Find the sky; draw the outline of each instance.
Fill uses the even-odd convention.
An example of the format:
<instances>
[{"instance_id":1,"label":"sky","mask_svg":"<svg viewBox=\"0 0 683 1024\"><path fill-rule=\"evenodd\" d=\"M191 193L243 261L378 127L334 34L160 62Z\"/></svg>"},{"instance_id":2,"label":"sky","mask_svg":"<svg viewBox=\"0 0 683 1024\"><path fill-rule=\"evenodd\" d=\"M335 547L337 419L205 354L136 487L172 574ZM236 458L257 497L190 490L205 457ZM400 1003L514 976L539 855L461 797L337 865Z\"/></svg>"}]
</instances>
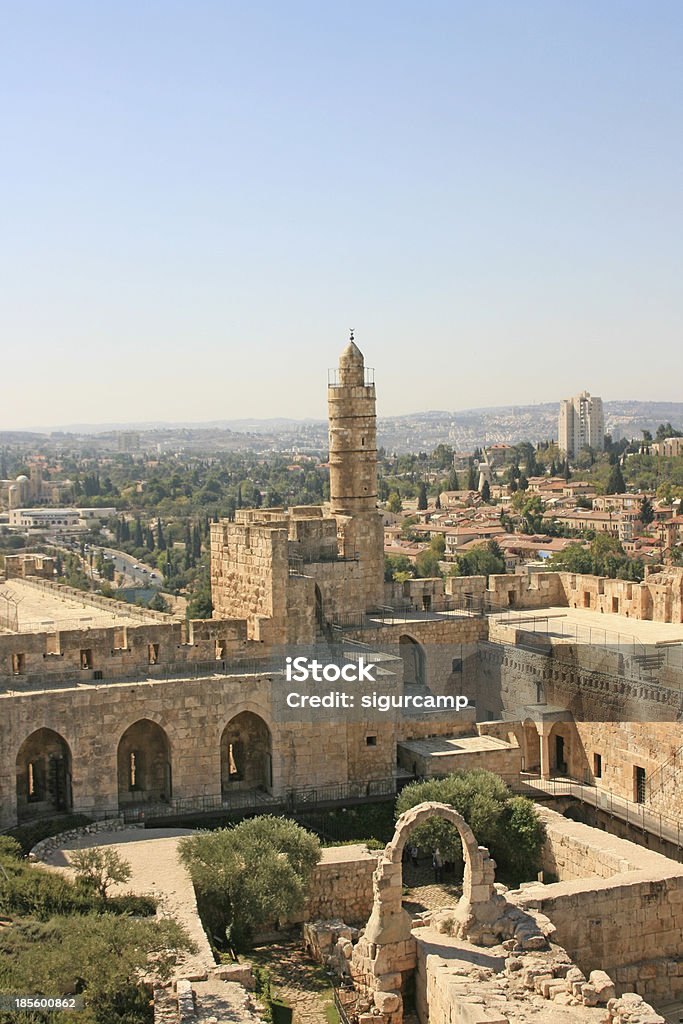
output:
<instances>
[{"instance_id":1,"label":"sky","mask_svg":"<svg viewBox=\"0 0 683 1024\"><path fill-rule=\"evenodd\" d=\"M0 0L0 430L82 423L325 416L327 368L334 366L351 329L376 375L380 415L553 401L587 388L602 398L683 401L683 4L678 0L467 0L346 0L334 4L293 0L119 0L115 4L68 0Z\"/></svg>"}]
</instances>

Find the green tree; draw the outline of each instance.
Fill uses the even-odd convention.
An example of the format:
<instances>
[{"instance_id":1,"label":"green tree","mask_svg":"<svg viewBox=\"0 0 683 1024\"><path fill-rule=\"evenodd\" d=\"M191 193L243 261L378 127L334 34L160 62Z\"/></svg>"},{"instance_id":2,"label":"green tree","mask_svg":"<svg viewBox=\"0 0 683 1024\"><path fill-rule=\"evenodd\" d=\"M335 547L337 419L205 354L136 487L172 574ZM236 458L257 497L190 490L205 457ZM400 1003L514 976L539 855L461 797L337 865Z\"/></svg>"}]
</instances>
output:
<instances>
[{"instance_id":1,"label":"green tree","mask_svg":"<svg viewBox=\"0 0 683 1024\"><path fill-rule=\"evenodd\" d=\"M168 613L169 609L168 603L159 591L157 591L150 601L148 606L151 610ZM202 617L207 618L211 616L194 616L200 618Z\"/></svg>"},{"instance_id":2,"label":"green tree","mask_svg":"<svg viewBox=\"0 0 683 1024\"><path fill-rule=\"evenodd\" d=\"M402 503L400 495L397 491L392 491L389 496L387 503L387 507L390 512L397 514L402 511Z\"/></svg>"},{"instance_id":3,"label":"green tree","mask_svg":"<svg viewBox=\"0 0 683 1024\"><path fill-rule=\"evenodd\" d=\"M414 575L414 566L410 559L404 555L385 555L384 564L384 576L385 582L399 581L398 576L401 582L405 579Z\"/></svg>"},{"instance_id":4,"label":"green tree","mask_svg":"<svg viewBox=\"0 0 683 1024\"><path fill-rule=\"evenodd\" d=\"M513 510L519 515L521 531L527 534L534 534L540 532L543 526L544 503L538 494L529 494L522 490L515 494L512 500Z\"/></svg>"},{"instance_id":5,"label":"green tree","mask_svg":"<svg viewBox=\"0 0 683 1024\"><path fill-rule=\"evenodd\" d=\"M591 574L593 563L591 553L579 541L568 545L563 551L554 553L549 560L553 569L581 574Z\"/></svg>"},{"instance_id":6,"label":"green tree","mask_svg":"<svg viewBox=\"0 0 683 1024\"><path fill-rule=\"evenodd\" d=\"M647 526L653 522L654 518L654 511L652 503L646 495L641 502L640 506L639 515L640 520L643 525Z\"/></svg>"},{"instance_id":7,"label":"green tree","mask_svg":"<svg viewBox=\"0 0 683 1024\"><path fill-rule=\"evenodd\" d=\"M140 548L143 547L143 534L141 522L140 517L136 515L135 521L133 539L133 543L136 548Z\"/></svg>"},{"instance_id":8,"label":"green tree","mask_svg":"<svg viewBox=\"0 0 683 1024\"><path fill-rule=\"evenodd\" d=\"M187 615L189 619L208 619L212 618L213 608L210 586L207 582L202 582L194 591L187 605Z\"/></svg>"},{"instance_id":9,"label":"green tree","mask_svg":"<svg viewBox=\"0 0 683 1024\"><path fill-rule=\"evenodd\" d=\"M456 558L455 566L452 574L458 576L483 576L498 575L506 573L505 559L500 547L494 539L474 545L470 550Z\"/></svg>"},{"instance_id":10,"label":"green tree","mask_svg":"<svg viewBox=\"0 0 683 1024\"><path fill-rule=\"evenodd\" d=\"M485 503L489 503L491 499L491 493L490 486L488 480L484 480L482 487L481 493L482 501Z\"/></svg>"},{"instance_id":11,"label":"green tree","mask_svg":"<svg viewBox=\"0 0 683 1024\"><path fill-rule=\"evenodd\" d=\"M247 947L254 930L261 926L285 920L303 906L307 882L320 857L320 844L318 838L289 819L262 816L243 821L233 828L198 834L184 838L179 847L181 860L188 868L197 892L200 910L207 931L217 945L225 944L226 928L239 948Z\"/></svg>"},{"instance_id":12,"label":"green tree","mask_svg":"<svg viewBox=\"0 0 683 1024\"><path fill-rule=\"evenodd\" d=\"M144 920L109 914L80 914L54 917L48 923L29 920L15 922L12 927L0 930L0 988L5 991L67 995L74 991L74 982L84 997L85 1009L78 1013L79 1024L136 1024L149 1019L149 992L140 982L141 977L152 969L161 982L168 981L181 953L197 949L182 928L170 920ZM31 1018L36 1021L56 1020L63 1015L58 1013Z\"/></svg>"},{"instance_id":13,"label":"green tree","mask_svg":"<svg viewBox=\"0 0 683 1024\"><path fill-rule=\"evenodd\" d=\"M418 489L417 506L417 510L426 510L428 506L427 494L427 490L425 482L421 482Z\"/></svg>"},{"instance_id":14,"label":"green tree","mask_svg":"<svg viewBox=\"0 0 683 1024\"><path fill-rule=\"evenodd\" d=\"M620 494L626 492L626 486L621 468L617 461L612 467L607 481L606 490L606 494Z\"/></svg>"}]
</instances>

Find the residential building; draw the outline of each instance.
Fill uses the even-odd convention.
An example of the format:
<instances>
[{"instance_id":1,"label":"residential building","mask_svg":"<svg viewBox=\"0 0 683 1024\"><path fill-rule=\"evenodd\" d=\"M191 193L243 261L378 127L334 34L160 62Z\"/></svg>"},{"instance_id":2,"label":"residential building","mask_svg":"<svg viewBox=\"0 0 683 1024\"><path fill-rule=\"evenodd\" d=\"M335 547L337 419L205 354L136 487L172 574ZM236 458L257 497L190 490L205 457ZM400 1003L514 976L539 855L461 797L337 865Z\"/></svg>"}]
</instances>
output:
<instances>
[{"instance_id":1,"label":"residential building","mask_svg":"<svg viewBox=\"0 0 683 1024\"><path fill-rule=\"evenodd\" d=\"M602 398L592 396L585 390L574 397L560 401L558 436L558 447L569 457L575 457L585 446L601 452L604 448L604 416Z\"/></svg>"}]
</instances>

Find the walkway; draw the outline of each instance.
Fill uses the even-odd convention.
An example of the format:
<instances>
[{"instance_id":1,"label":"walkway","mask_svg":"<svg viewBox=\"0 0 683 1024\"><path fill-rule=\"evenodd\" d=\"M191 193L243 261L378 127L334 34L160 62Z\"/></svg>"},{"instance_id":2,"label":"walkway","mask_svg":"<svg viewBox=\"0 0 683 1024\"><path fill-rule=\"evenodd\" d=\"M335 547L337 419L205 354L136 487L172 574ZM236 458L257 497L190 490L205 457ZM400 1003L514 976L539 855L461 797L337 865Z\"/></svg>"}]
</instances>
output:
<instances>
[{"instance_id":1,"label":"walkway","mask_svg":"<svg viewBox=\"0 0 683 1024\"><path fill-rule=\"evenodd\" d=\"M683 848L683 826L681 822L668 818L660 813L648 810L646 806L590 785L583 784L567 777L560 777L545 779L529 776L522 776L525 789L536 790L554 796L572 796L660 839L668 841Z\"/></svg>"},{"instance_id":2,"label":"walkway","mask_svg":"<svg viewBox=\"0 0 683 1024\"><path fill-rule=\"evenodd\" d=\"M124 831L91 834L67 843L46 857L45 864L73 876L73 870L69 867L71 851L104 845L117 851L131 866L132 874L129 882L113 886L111 892L115 894L131 891L139 895L152 895L159 901L159 916L172 918L184 927L198 948L197 953L185 956L175 969L175 977L192 980L205 978L216 965L205 933L199 919L194 891L188 872L178 859L177 848L181 836L192 834L191 830L179 829L158 829L146 831L132 829Z\"/></svg>"},{"instance_id":3,"label":"walkway","mask_svg":"<svg viewBox=\"0 0 683 1024\"><path fill-rule=\"evenodd\" d=\"M415 868L410 864L403 863L403 884L409 892L403 897L403 907L414 916L424 911L433 911L456 907L462 894L462 884L453 880L453 876L445 874L443 883L434 883L434 874L430 863L424 862Z\"/></svg>"}]
</instances>

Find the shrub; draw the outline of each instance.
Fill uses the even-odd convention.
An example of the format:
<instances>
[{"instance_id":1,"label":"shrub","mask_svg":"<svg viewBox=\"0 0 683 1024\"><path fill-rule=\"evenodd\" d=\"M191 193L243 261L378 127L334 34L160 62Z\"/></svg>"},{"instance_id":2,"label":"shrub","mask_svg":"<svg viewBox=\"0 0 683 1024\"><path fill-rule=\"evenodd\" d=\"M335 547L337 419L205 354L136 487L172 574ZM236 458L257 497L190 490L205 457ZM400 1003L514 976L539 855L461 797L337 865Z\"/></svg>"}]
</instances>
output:
<instances>
[{"instance_id":1,"label":"shrub","mask_svg":"<svg viewBox=\"0 0 683 1024\"><path fill-rule=\"evenodd\" d=\"M108 847L97 847L73 851L70 861L76 872L76 879L80 886L88 891L95 892L104 900L111 885L128 881L131 875L130 864L122 858L116 850Z\"/></svg>"},{"instance_id":2,"label":"shrub","mask_svg":"<svg viewBox=\"0 0 683 1024\"><path fill-rule=\"evenodd\" d=\"M84 993L85 1010L78 1014L80 1024L134 1024L151 1019L150 996L139 979L153 963L155 974L162 980L168 979L181 952L195 949L183 929L171 921L141 921L104 914L78 917L55 917L48 923L22 922L0 932L0 990L52 995Z\"/></svg>"},{"instance_id":3,"label":"shrub","mask_svg":"<svg viewBox=\"0 0 683 1024\"><path fill-rule=\"evenodd\" d=\"M151 897L139 897L128 894L106 900L96 891L91 891L61 875L48 871L40 865L34 865L16 857L0 856L0 912L25 917L32 917L45 922L56 915L68 915L107 911L113 914L141 916L149 916L154 913L156 905Z\"/></svg>"},{"instance_id":4,"label":"shrub","mask_svg":"<svg viewBox=\"0 0 683 1024\"><path fill-rule=\"evenodd\" d=\"M397 800L396 816L424 801L435 801L445 803L455 808L469 824L480 844L488 847L502 875L513 884L535 877L539 869L541 853L545 832L531 801L524 797L512 797L508 788L499 776L484 770L475 770L470 772L455 773L445 778L410 784L403 789ZM409 841L430 851L439 848L445 860L461 862L462 846L457 829L443 818L433 817L412 831Z\"/></svg>"},{"instance_id":5,"label":"shrub","mask_svg":"<svg viewBox=\"0 0 683 1024\"><path fill-rule=\"evenodd\" d=\"M21 858L22 854L22 849L20 843L14 838L8 835L0 835L0 862L4 859L16 860Z\"/></svg>"},{"instance_id":6,"label":"shrub","mask_svg":"<svg viewBox=\"0 0 683 1024\"><path fill-rule=\"evenodd\" d=\"M283 921L303 905L306 884L320 856L320 840L292 821L268 815L246 820L232 828L187 837L180 842L180 858L188 867L197 892L200 913L210 939L220 948L231 942L241 949L248 945L255 929L269 923Z\"/></svg>"}]
</instances>

